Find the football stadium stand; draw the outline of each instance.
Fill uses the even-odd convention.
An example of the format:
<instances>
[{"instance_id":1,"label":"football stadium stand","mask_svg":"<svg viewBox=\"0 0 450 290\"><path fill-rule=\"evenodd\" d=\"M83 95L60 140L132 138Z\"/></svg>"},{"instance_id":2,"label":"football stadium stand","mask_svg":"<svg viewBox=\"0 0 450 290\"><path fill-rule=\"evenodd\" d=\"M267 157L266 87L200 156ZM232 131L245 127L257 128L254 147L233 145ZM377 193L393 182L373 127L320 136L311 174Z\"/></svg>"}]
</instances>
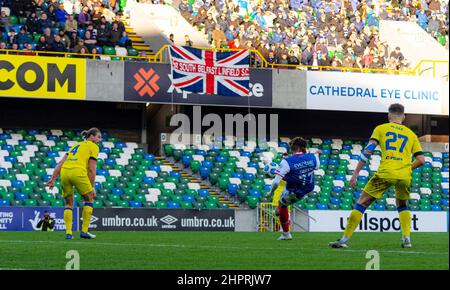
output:
<instances>
[{"instance_id":1,"label":"football stadium stand","mask_svg":"<svg viewBox=\"0 0 450 290\"><path fill-rule=\"evenodd\" d=\"M272 202L272 197L269 193L271 180L263 170L264 164L271 162L279 163L284 153L289 153L288 138L282 138L280 142L268 142L265 149L250 141L241 149L232 148L225 141L222 149L209 145L187 146L180 144L164 144L164 158L147 153L134 142L123 142L107 134L103 134L103 141L100 146L95 185L97 196L94 203L94 207L115 207L198 208L232 208L243 207L256 208L259 202ZM70 130L0 129L0 206L63 206L59 180L53 190L49 190L46 185L60 157L76 142L82 140L79 132ZM356 189L351 187L348 181L356 165L364 141L312 138L310 142L311 150L318 148L322 149L320 169L315 172L316 184L315 190L297 204L301 209L318 210L352 209L362 189L368 180L376 171L380 161L380 151L375 151L370 164L364 167L358 180ZM449 195L449 159L448 152L425 152L427 164L413 172L412 193L409 205L412 210L431 211L448 211ZM389 190L370 207L374 210L396 210L393 190ZM77 203L81 203L81 197L77 192L74 197Z\"/></svg>"},{"instance_id":2,"label":"football stadium stand","mask_svg":"<svg viewBox=\"0 0 450 290\"><path fill-rule=\"evenodd\" d=\"M100 146L95 185L97 196L93 207L130 207L183 208L230 208L237 207L234 203L201 185L199 181L184 173L163 159L144 152L136 143L120 141L116 138L103 134L103 141ZM60 190L60 180L53 190L49 190L46 185L60 157L76 142L83 140L77 131L65 130L6 130L0 129L0 206L45 206L49 205L62 206L63 202ZM77 203L81 202L81 197L77 192L74 199Z\"/></svg>"},{"instance_id":3,"label":"football stadium stand","mask_svg":"<svg viewBox=\"0 0 450 290\"><path fill-rule=\"evenodd\" d=\"M203 45L202 41L190 41L187 25L192 25L206 35L212 47L226 49L255 49L272 66L301 65L305 66L382 70L409 72L418 64L416 58L406 57L402 47L383 40L388 38L380 35L380 21L393 20L413 22L432 36L448 50L448 2L436 0L406 1L333 0L329 1L283 0L258 0L204 1L200 0L148 1L78 1L38 1L30 0L18 1L2 0L1 4L0 29L0 52L23 54L31 55L46 52L50 55L70 52L69 56L118 60L131 60L152 55L162 46L159 40L154 50L148 37L137 36L135 28L128 25L130 13L123 17L122 11L127 3L139 2L172 5L189 24L177 20L171 27L184 26L176 31L161 29L160 33L166 35L166 44L171 44L170 34L177 34L173 37L179 45ZM176 17L172 15L174 11L169 11L157 17L167 17L159 22L163 24ZM430 58L417 56L421 59Z\"/></svg>"}]
</instances>

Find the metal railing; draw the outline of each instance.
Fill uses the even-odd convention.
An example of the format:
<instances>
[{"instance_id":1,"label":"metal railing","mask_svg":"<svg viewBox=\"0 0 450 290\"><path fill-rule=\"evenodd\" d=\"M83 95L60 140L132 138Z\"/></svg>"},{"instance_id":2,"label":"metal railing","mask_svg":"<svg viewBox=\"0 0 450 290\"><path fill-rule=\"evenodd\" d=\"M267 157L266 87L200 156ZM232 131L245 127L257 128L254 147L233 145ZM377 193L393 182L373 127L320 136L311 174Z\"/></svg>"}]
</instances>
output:
<instances>
[{"instance_id":1,"label":"metal railing","mask_svg":"<svg viewBox=\"0 0 450 290\"><path fill-rule=\"evenodd\" d=\"M440 77L445 78L448 82L449 78L449 61L443 60L431 60L425 59L427 60L422 60L418 63L414 69L414 75L421 76L428 72L431 72L431 76L434 77Z\"/></svg>"},{"instance_id":2,"label":"metal railing","mask_svg":"<svg viewBox=\"0 0 450 290\"><path fill-rule=\"evenodd\" d=\"M387 69L365 68L340 67L328 66L298 65L269 63L261 53L257 50L249 50L250 56L251 67L259 68L282 69L318 71L356 72L357 73L377 73L403 75L420 76L427 72L432 72L431 77L444 77L447 81L449 77L449 62L444 60L421 60L413 70L393 70ZM114 55L104 54L83 54L71 52L34 51L15 50L7 49L0 49L0 54L13 55L44 56L76 58L94 59L120 61L138 61L160 63L169 63L170 61L168 49L170 45L163 45L156 53L145 56ZM194 47L200 49L220 51L240 51L240 49L226 49L228 48L215 49L208 47ZM445 68L442 74L442 69L438 71L438 64Z\"/></svg>"},{"instance_id":3,"label":"metal railing","mask_svg":"<svg viewBox=\"0 0 450 290\"><path fill-rule=\"evenodd\" d=\"M0 49L0 55L15 55L30 56L53 57L79 58L92 59L108 60L125 61L137 61L154 62L154 55L145 56L131 56L100 54L92 54L68 52L39 51L12 50L10 49Z\"/></svg>"}]
</instances>

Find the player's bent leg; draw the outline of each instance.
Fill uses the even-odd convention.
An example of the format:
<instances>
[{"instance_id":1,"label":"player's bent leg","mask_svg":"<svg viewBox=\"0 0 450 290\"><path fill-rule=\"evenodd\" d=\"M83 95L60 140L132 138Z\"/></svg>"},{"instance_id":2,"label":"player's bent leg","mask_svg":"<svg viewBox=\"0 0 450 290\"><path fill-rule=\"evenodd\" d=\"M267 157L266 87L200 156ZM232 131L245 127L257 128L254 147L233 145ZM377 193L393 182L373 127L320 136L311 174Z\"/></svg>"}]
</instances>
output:
<instances>
[{"instance_id":1,"label":"player's bent leg","mask_svg":"<svg viewBox=\"0 0 450 290\"><path fill-rule=\"evenodd\" d=\"M277 239L279 240L291 240L292 238L290 231L290 230L289 207L288 209L289 202L286 194L280 200L280 202L278 208L280 223L283 231L282 235Z\"/></svg>"},{"instance_id":2,"label":"player's bent leg","mask_svg":"<svg viewBox=\"0 0 450 290\"><path fill-rule=\"evenodd\" d=\"M93 211L93 201L95 196L95 192L93 189L91 192L84 195L83 196L84 200L84 204L82 212L82 216L83 220L82 225L82 230L80 234L80 237L86 239L92 239L96 237L96 236L88 232L90 221Z\"/></svg>"},{"instance_id":3,"label":"player's bent leg","mask_svg":"<svg viewBox=\"0 0 450 290\"><path fill-rule=\"evenodd\" d=\"M402 242L401 246L404 248L411 248L412 246L410 237L411 219L411 214L409 209L407 205L407 201L406 200L402 200L397 198L396 200L397 208L399 215L399 219L401 227L402 235Z\"/></svg>"},{"instance_id":4,"label":"player's bent leg","mask_svg":"<svg viewBox=\"0 0 450 290\"><path fill-rule=\"evenodd\" d=\"M360 223L366 208L370 206L376 199L372 196L363 191L362 191L361 195L354 209L351 213L349 218L342 238L336 241L328 243L331 248L346 248L348 247L347 243Z\"/></svg>"},{"instance_id":5,"label":"player's bent leg","mask_svg":"<svg viewBox=\"0 0 450 290\"><path fill-rule=\"evenodd\" d=\"M73 221L73 196L69 196L65 198L65 199L64 220L66 229L66 239L73 239L72 227Z\"/></svg>"}]
</instances>

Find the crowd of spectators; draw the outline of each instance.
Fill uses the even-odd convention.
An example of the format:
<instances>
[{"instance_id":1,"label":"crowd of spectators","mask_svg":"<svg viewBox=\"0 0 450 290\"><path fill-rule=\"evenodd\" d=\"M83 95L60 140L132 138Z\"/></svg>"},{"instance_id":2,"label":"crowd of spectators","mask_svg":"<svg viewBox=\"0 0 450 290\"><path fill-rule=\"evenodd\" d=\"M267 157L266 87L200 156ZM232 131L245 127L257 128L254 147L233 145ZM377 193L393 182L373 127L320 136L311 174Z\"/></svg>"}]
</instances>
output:
<instances>
[{"instance_id":1,"label":"crowd of spectators","mask_svg":"<svg viewBox=\"0 0 450 290\"><path fill-rule=\"evenodd\" d=\"M444 35L448 43L448 2L436 0L393 0L389 1L381 0L180 0L178 7L181 14L187 21L205 32L212 45L217 48L257 49L271 64L283 64L317 66L324 66L400 70L404 71L409 70L409 64L398 47L392 48L379 39L379 19L416 21L425 29L436 37ZM423 23L423 10L428 19L426 27Z\"/></svg>"},{"instance_id":2,"label":"crowd of spectators","mask_svg":"<svg viewBox=\"0 0 450 290\"><path fill-rule=\"evenodd\" d=\"M1 11L0 20L0 49L24 50L20 54L33 54L33 51L46 52L69 52L85 54L98 54L102 52L104 46L112 47L119 46L125 48L131 47L132 43L125 30L118 7L117 1L91 0L73 0L69 1L47 0L0 0Z\"/></svg>"}]
</instances>

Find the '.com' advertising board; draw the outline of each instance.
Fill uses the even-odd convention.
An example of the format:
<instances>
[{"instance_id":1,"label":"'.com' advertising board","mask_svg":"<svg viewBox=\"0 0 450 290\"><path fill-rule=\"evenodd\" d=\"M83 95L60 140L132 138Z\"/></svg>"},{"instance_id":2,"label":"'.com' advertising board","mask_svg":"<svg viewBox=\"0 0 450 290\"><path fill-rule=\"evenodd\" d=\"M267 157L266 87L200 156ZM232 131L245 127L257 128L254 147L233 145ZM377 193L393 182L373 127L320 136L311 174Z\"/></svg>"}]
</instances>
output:
<instances>
[{"instance_id":1,"label":"'.com' advertising board","mask_svg":"<svg viewBox=\"0 0 450 290\"><path fill-rule=\"evenodd\" d=\"M126 62L125 67L124 101L130 101L137 102L189 104L214 105L248 106L267 107L272 107L272 70L264 69L250 69L250 97L234 96L224 96L190 93L186 92L174 87L171 80L171 70L169 64L161 64L137 62Z\"/></svg>"},{"instance_id":2,"label":"'.com' advertising board","mask_svg":"<svg viewBox=\"0 0 450 290\"><path fill-rule=\"evenodd\" d=\"M81 100L86 98L86 60L82 59L55 57L46 57L11 55L0 55L0 97L18 97L39 98L62 99L79 99Z\"/></svg>"},{"instance_id":3,"label":"'.com' advertising board","mask_svg":"<svg viewBox=\"0 0 450 290\"><path fill-rule=\"evenodd\" d=\"M356 231L371 232L397 232L401 230L397 211L366 211L361 222ZM316 211L309 211L309 215L315 220L310 219L309 230L312 232L342 232L347 224L347 220L351 212L342 210L335 211L331 210L327 211ZM448 232L448 212L429 212L411 212L412 219L411 226L411 232Z\"/></svg>"},{"instance_id":4,"label":"'.com' advertising board","mask_svg":"<svg viewBox=\"0 0 450 290\"><path fill-rule=\"evenodd\" d=\"M94 210L91 220L90 229L94 231L96 230L101 231L235 231L235 211L231 209L209 210L162 209L139 209L103 208Z\"/></svg>"},{"instance_id":5,"label":"'.com' advertising board","mask_svg":"<svg viewBox=\"0 0 450 290\"><path fill-rule=\"evenodd\" d=\"M445 90L445 84L441 78L434 78L394 75L362 73L322 72L307 71L307 109L350 111L375 112L386 112L390 104L395 103L402 103L405 107L406 113L415 114L425 114L448 115L448 90Z\"/></svg>"}]
</instances>

